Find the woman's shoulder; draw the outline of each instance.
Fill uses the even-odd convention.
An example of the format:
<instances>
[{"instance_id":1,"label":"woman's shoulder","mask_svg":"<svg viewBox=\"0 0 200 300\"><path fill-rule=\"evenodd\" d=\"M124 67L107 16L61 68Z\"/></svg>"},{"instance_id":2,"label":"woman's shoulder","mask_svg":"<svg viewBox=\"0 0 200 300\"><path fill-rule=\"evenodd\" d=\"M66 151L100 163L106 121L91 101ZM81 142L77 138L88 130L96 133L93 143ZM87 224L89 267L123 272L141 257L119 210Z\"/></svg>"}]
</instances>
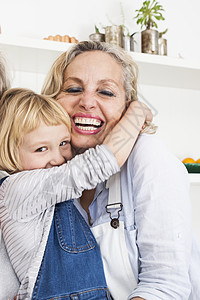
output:
<instances>
[{"instance_id":1,"label":"woman's shoulder","mask_svg":"<svg viewBox=\"0 0 200 300\"><path fill-rule=\"evenodd\" d=\"M158 160L162 159L163 160L165 156L172 156L172 154L164 143L159 137L157 134L146 134L144 133L139 136L135 145L131 153L130 158L135 162L136 158L138 161L138 159L145 162L149 162L152 160Z\"/></svg>"},{"instance_id":2,"label":"woman's shoulder","mask_svg":"<svg viewBox=\"0 0 200 300\"><path fill-rule=\"evenodd\" d=\"M141 133L143 134L140 134L136 143L136 147L135 147L132 149L136 151L137 148L140 148L140 151L143 147L144 151L146 148L146 151L148 146L148 149L154 149L158 147L161 148L163 148L163 150L170 151L167 148L167 147L163 141L156 132L155 134Z\"/></svg>"},{"instance_id":3,"label":"woman's shoulder","mask_svg":"<svg viewBox=\"0 0 200 300\"><path fill-rule=\"evenodd\" d=\"M160 160L165 161L168 159L178 160L175 155L171 152L167 146L157 134L146 134L144 133L139 136L137 141L134 147L133 148L131 155L133 160L136 158L143 161L147 162Z\"/></svg>"},{"instance_id":4,"label":"woman's shoulder","mask_svg":"<svg viewBox=\"0 0 200 300\"><path fill-rule=\"evenodd\" d=\"M151 170L151 173L159 173L163 170L171 172L176 172L187 175L187 171L185 167L181 161L173 154L157 134L141 134L138 139L133 149L127 162L127 165L136 172L137 171L143 172L143 174L147 170Z\"/></svg>"}]
</instances>

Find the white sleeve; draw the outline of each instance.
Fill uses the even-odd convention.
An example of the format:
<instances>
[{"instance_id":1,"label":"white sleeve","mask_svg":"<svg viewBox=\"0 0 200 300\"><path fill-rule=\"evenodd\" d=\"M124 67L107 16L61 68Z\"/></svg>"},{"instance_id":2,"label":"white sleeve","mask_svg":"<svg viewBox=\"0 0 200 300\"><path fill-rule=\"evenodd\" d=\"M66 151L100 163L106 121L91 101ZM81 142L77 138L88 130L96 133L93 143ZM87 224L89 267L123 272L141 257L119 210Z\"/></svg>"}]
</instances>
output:
<instances>
[{"instance_id":1,"label":"white sleeve","mask_svg":"<svg viewBox=\"0 0 200 300\"><path fill-rule=\"evenodd\" d=\"M118 172L120 169L114 156L110 150L104 145L99 145L95 149L91 148L84 153L79 155L61 166L48 169L40 169L20 172L9 176L2 184L0 188L0 206L4 206L5 209L8 210L9 214L13 219L18 220L22 219L25 220L42 212L46 209L57 203L67 200L80 197L83 190L95 188L97 184L107 179L112 175Z\"/></svg>"},{"instance_id":2,"label":"white sleeve","mask_svg":"<svg viewBox=\"0 0 200 300\"><path fill-rule=\"evenodd\" d=\"M137 231L137 243L140 264L138 277L139 282L131 297L141 297L145 299L149 299L156 300L160 299L164 300L171 299L181 300L188 299L191 287L188 272L190 262L192 233L191 235L191 207L189 197L189 183L187 171L182 162L171 154L156 137L144 136L140 140L135 150L133 174L133 184L135 207L134 205L135 223L135 227Z\"/></svg>"},{"instance_id":3,"label":"white sleeve","mask_svg":"<svg viewBox=\"0 0 200 300\"><path fill-rule=\"evenodd\" d=\"M0 170L0 179L1 179L6 176L8 176L10 175L6 172L2 170Z\"/></svg>"}]
</instances>

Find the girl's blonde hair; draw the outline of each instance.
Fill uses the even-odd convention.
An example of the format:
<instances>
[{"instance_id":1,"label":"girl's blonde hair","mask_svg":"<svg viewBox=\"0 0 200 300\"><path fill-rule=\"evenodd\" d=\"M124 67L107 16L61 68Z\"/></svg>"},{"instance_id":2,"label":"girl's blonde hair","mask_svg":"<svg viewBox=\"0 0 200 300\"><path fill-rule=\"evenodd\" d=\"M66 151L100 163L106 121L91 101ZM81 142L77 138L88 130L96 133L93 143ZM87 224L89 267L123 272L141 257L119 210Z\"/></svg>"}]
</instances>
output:
<instances>
[{"instance_id":1,"label":"girl's blonde hair","mask_svg":"<svg viewBox=\"0 0 200 300\"><path fill-rule=\"evenodd\" d=\"M42 94L49 95L55 99L61 91L63 86L64 74L67 67L73 60L77 56L85 52L92 51L101 51L107 53L115 59L117 63L121 65L123 72L123 82L126 96L127 106L132 101L138 100L137 91L138 68L136 63L135 63L130 55L120 47L108 43L102 42L87 41L83 41L73 45L70 49L59 56L52 66L47 76L42 89ZM156 127L151 123L147 123L145 129L141 132L151 133L155 133Z\"/></svg>"},{"instance_id":2,"label":"girl's blonde hair","mask_svg":"<svg viewBox=\"0 0 200 300\"><path fill-rule=\"evenodd\" d=\"M23 141L24 134L28 133L39 127L41 122L45 123L47 126L51 126L65 124L71 133L71 124L70 119L67 113L58 102L53 99L52 98L37 94L28 89L16 88L12 88L4 93L0 101L0 168L10 173L22 170L19 155L19 147Z\"/></svg>"}]
</instances>

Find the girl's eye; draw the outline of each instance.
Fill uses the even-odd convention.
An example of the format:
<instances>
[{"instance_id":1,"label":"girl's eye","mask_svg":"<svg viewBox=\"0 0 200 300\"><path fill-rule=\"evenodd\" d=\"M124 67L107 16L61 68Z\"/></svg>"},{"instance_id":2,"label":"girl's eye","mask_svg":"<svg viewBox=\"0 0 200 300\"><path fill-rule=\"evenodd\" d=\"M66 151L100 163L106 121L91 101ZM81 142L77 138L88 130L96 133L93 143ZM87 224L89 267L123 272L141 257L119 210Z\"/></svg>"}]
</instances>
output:
<instances>
[{"instance_id":1,"label":"girl's eye","mask_svg":"<svg viewBox=\"0 0 200 300\"><path fill-rule=\"evenodd\" d=\"M70 143L69 142L69 141L62 141L60 144L60 146L64 146Z\"/></svg>"},{"instance_id":2,"label":"girl's eye","mask_svg":"<svg viewBox=\"0 0 200 300\"><path fill-rule=\"evenodd\" d=\"M79 87L72 87L67 89L64 91L70 94L74 94L81 93L83 90L83 88Z\"/></svg>"},{"instance_id":3,"label":"girl's eye","mask_svg":"<svg viewBox=\"0 0 200 300\"><path fill-rule=\"evenodd\" d=\"M43 152L47 150L47 147L43 146L44 147L41 147L35 150L35 152Z\"/></svg>"},{"instance_id":4,"label":"girl's eye","mask_svg":"<svg viewBox=\"0 0 200 300\"><path fill-rule=\"evenodd\" d=\"M102 90L98 91L99 94L110 97L114 97L115 96L111 91L107 90Z\"/></svg>"}]
</instances>

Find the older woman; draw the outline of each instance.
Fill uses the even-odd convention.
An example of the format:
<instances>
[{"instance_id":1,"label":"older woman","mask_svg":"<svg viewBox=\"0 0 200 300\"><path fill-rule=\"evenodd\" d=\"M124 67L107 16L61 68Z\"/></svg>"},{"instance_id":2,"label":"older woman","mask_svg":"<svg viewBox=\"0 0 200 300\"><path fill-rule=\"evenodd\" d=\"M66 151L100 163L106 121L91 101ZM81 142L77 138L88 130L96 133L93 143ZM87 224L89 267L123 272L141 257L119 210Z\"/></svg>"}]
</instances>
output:
<instances>
[{"instance_id":1,"label":"older woman","mask_svg":"<svg viewBox=\"0 0 200 300\"><path fill-rule=\"evenodd\" d=\"M145 131L139 138L126 164L122 167L120 176L114 176L105 183L99 184L95 190L85 191L80 199L76 199L76 205L89 224L100 246L108 286L114 299L147 299L154 300L181 299L199 299L200 291L200 251L191 234L191 223L188 176L185 168L181 162L169 152L156 136L147 134L154 132L154 126L146 126ZM122 115L130 101L137 101L137 68L130 56L120 49L108 44L95 42L81 42L73 47L70 51L62 54L56 61L52 67L44 85L43 93L54 97L66 110L69 114L72 122L72 143L76 154L82 152L87 149L101 143ZM119 141L119 151L126 139Z\"/></svg>"}]
</instances>

